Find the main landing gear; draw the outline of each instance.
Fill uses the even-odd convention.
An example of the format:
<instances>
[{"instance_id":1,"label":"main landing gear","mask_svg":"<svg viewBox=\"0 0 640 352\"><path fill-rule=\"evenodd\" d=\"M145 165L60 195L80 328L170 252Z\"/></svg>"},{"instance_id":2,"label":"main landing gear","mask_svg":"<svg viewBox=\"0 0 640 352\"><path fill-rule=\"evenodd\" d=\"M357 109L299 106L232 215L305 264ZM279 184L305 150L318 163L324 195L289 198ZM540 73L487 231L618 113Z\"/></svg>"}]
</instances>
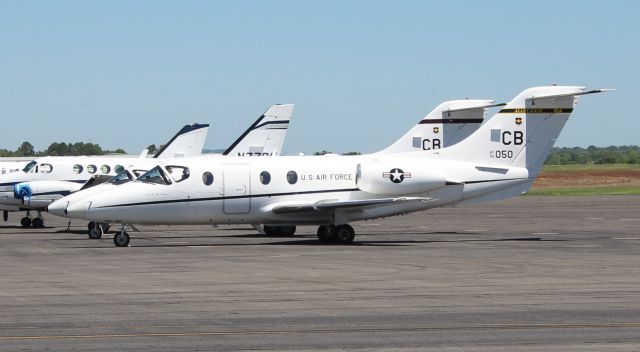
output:
<instances>
[{"instance_id":1,"label":"main landing gear","mask_svg":"<svg viewBox=\"0 0 640 352\"><path fill-rule=\"evenodd\" d=\"M113 239L115 246L120 247L126 247L128 246L130 241L130 237L127 232L124 231L125 226L123 223L121 230L114 235Z\"/></svg>"},{"instance_id":2,"label":"main landing gear","mask_svg":"<svg viewBox=\"0 0 640 352\"><path fill-rule=\"evenodd\" d=\"M264 225L263 229L265 234L271 236L292 236L295 234L296 230L296 226L274 226Z\"/></svg>"},{"instance_id":3,"label":"main landing gear","mask_svg":"<svg viewBox=\"0 0 640 352\"><path fill-rule=\"evenodd\" d=\"M329 243L348 244L352 243L355 237L355 232L353 228L347 224L335 226L331 225L324 225L318 227L317 236L321 243Z\"/></svg>"},{"instance_id":4,"label":"main landing gear","mask_svg":"<svg viewBox=\"0 0 640 352\"><path fill-rule=\"evenodd\" d=\"M22 218L20 223L23 228L33 227L36 228L44 228L44 219L42 216L41 211L37 211L38 214L36 218L31 219L31 214L28 210L26 216Z\"/></svg>"},{"instance_id":5,"label":"main landing gear","mask_svg":"<svg viewBox=\"0 0 640 352\"><path fill-rule=\"evenodd\" d=\"M110 229L110 225L107 223L103 223L93 222L93 221L88 223L88 235L90 239L99 239L103 236L101 235L108 233Z\"/></svg>"}]
</instances>

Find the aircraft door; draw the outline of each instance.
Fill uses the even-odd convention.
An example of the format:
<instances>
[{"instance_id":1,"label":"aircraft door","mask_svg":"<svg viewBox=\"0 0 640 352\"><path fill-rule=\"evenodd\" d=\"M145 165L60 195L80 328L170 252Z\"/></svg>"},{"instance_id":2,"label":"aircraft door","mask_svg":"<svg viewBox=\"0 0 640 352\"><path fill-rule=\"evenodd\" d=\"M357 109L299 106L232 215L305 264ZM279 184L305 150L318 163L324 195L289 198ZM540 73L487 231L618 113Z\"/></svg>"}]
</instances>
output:
<instances>
[{"instance_id":1,"label":"aircraft door","mask_svg":"<svg viewBox=\"0 0 640 352\"><path fill-rule=\"evenodd\" d=\"M250 193L250 172L246 169L236 169L230 168L225 170L223 175L224 189L224 194L223 209L225 214L244 214L249 213L251 205Z\"/></svg>"}]
</instances>

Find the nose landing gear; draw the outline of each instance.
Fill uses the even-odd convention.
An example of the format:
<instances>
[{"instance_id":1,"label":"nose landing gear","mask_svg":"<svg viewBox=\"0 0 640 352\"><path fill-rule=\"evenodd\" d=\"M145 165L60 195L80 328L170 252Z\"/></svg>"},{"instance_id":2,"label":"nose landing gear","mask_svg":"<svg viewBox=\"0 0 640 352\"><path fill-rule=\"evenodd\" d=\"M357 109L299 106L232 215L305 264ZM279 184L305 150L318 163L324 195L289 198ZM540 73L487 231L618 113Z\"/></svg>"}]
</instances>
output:
<instances>
[{"instance_id":1,"label":"nose landing gear","mask_svg":"<svg viewBox=\"0 0 640 352\"><path fill-rule=\"evenodd\" d=\"M105 234L109 232L110 226L108 223L100 223L92 221L88 223L88 235L90 239L99 239L101 238L103 234Z\"/></svg>"},{"instance_id":2,"label":"nose landing gear","mask_svg":"<svg viewBox=\"0 0 640 352\"><path fill-rule=\"evenodd\" d=\"M116 233L113 238L114 244L118 247L126 247L128 246L130 241L130 237L127 232L124 231L125 226L123 223L121 231Z\"/></svg>"}]
</instances>

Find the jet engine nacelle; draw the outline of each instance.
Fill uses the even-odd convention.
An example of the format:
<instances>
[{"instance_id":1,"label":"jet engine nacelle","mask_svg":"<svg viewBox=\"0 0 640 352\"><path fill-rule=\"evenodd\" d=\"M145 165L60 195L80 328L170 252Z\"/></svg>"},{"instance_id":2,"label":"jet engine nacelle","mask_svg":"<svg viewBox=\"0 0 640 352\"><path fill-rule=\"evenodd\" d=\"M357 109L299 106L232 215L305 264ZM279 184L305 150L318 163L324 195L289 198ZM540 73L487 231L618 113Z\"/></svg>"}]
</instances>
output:
<instances>
[{"instance_id":1,"label":"jet engine nacelle","mask_svg":"<svg viewBox=\"0 0 640 352\"><path fill-rule=\"evenodd\" d=\"M14 185L14 198L22 201L22 205L36 207L45 206L49 204L53 201L78 190L82 187L82 184L65 181L43 181L22 182Z\"/></svg>"},{"instance_id":2,"label":"jet engine nacelle","mask_svg":"<svg viewBox=\"0 0 640 352\"><path fill-rule=\"evenodd\" d=\"M370 163L358 164L357 185L360 190L373 194L388 196L401 196L421 193L440 188L445 186L446 180L444 172L436 169L424 167L410 163L397 163L387 162L383 163L372 162Z\"/></svg>"}]
</instances>

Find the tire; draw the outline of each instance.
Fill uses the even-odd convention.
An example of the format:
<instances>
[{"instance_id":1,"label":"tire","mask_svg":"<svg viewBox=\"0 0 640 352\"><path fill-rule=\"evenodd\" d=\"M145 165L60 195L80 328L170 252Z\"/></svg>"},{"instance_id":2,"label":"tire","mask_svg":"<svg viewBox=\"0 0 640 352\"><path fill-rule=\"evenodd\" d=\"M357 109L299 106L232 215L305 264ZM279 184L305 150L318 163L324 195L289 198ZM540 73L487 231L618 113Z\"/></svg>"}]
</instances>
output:
<instances>
[{"instance_id":1,"label":"tire","mask_svg":"<svg viewBox=\"0 0 640 352\"><path fill-rule=\"evenodd\" d=\"M320 242L325 243L329 243L334 241L334 235L332 226L323 225L318 228L317 232L317 236Z\"/></svg>"},{"instance_id":2,"label":"tire","mask_svg":"<svg viewBox=\"0 0 640 352\"><path fill-rule=\"evenodd\" d=\"M31 226L32 222L31 218L27 217L23 217L21 220L21 225L23 228L27 228Z\"/></svg>"},{"instance_id":3,"label":"tire","mask_svg":"<svg viewBox=\"0 0 640 352\"><path fill-rule=\"evenodd\" d=\"M35 228L44 228L44 219L40 217L39 217L32 219L31 225Z\"/></svg>"},{"instance_id":4,"label":"tire","mask_svg":"<svg viewBox=\"0 0 640 352\"><path fill-rule=\"evenodd\" d=\"M334 239L337 243L342 244L348 244L352 243L355 237L355 232L353 228L349 225L340 225L335 227L333 231Z\"/></svg>"},{"instance_id":5,"label":"tire","mask_svg":"<svg viewBox=\"0 0 640 352\"><path fill-rule=\"evenodd\" d=\"M88 230L92 229L95 225L95 222L91 221L92 222L89 222L87 226Z\"/></svg>"},{"instance_id":6,"label":"tire","mask_svg":"<svg viewBox=\"0 0 640 352\"><path fill-rule=\"evenodd\" d=\"M113 241L114 239L114 244L118 247L126 247L128 246L130 241L130 237L127 232L121 231L123 232L117 232L114 236Z\"/></svg>"},{"instance_id":7,"label":"tire","mask_svg":"<svg viewBox=\"0 0 640 352\"><path fill-rule=\"evenodd\" d=\"M295 234L296 230L296 226L282 226L281 229L281 234L285 236L292 236Z\"/></svg>"},{"instance_id":8,"label":"tire","mask_svg":"<svg viewBox=\"0 0 640 352\"><path fill-rule=\"evenodd\" d=\"M110 228L110 224L108 223L101 223L100 225L102 229L102 231L105 235L106 234L109 232Z\"/></svg>"},{"instance_id":9,"label":"tire","mask_svg":"<svg viewBox=\"0 0 640 352\"><path fill-rule=\"evenodd\" d=\"M103 231L101 227L99 226L94 226L88 230L88 235L90 239L99 239L102 237L103 233Z\"/></svg>"},{"instance_id":10,"label":"tire","mask_svg":"<svg viewBox=\"0 0 640 352\"><path fill-rule=\"evenodd\" d=\"M269 236L274 236L276 235L278 231L277 230L278 227L276 226L272 226L264 225L263 229L265 234Z\"/></svg>"}]
</instances>

